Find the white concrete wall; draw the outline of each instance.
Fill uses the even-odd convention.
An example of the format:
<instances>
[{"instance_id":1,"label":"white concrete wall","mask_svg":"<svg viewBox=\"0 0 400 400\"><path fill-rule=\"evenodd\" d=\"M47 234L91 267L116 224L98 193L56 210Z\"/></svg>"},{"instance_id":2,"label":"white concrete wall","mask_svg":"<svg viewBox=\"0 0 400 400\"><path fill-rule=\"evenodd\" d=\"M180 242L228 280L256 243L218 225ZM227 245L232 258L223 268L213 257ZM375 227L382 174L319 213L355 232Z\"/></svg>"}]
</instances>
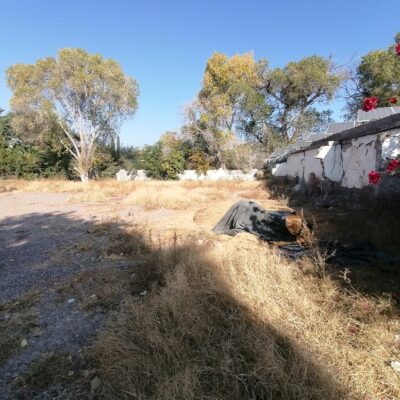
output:
<instances>
[{"instance_id":1,"label":"white concrete wall","mask_svg":"<svg viewBox=\"0 0 400 400\"><path fill-rule=\"evenodd\" d=\"M283 163L276 164L272 169L272 174L273 176L282 177L287 176L287 162L283 162Z\"/></svg>"},{"instance_id":2,"label":"white concrete wall","mask_svg":"<svg viewBox=\"0 0 400 400\"><path fill-rule=\"evenodd\" d=\"M206 174L199 174L194 170L186 170L179 174L179 180L186 181L199 181L206 180L204 181L233 180L238 180L249 181L256 180L257 169L253 169L247 172L244 172L240 170L229 170L220 169L216 170L208 170ZM150 179L147 175L147 171L143 170L139 170L134 174L130 174L125 170L121 170L116 174L117 180L122 181L127 181L131 180L138 181L145 181Z\"/></svg>"},{"instance_id":3,"label":"white concrete wall","mask_svg":"<svg viewBox=\"0 0 400 400\"><path fill-rule=\"evenodd\" d=\"M289 156L287 160L287 175L293 177L299 177L300 179L304 178L304 166L303 164L305 156L304 152L300 153L296 153Z\"/></svg>"},{"instance_id":4,"label":"white concrete wall","mask_svg":"<svg viewBox=\"0 0 400 400\"><path fill-rule=\"evenodd\" d=\"M400 132L396 131L395 131L390 134L386 134L382 139L382 159L391 159L395 158L400 155Z\"/></svg>"},{"instance_id":5,"label":"white concrete wall","mask_svg":"<svg viewBox=\"0 0 400 400\"><path fill-rule=\"evenodd\" d=\"M290 155L285 163L275 165L272 171L273 176L283 176L298 177L308 182L310 173L314 173L318 178L340 183L341 186L349 188L360 188L368 184L368 173L373 170L378 170L380 164L386 159L392 159L400 154L400 131L395 132L391 131L378 135L371 135L360 137L344 143L330 142L316 149L312 149Z\"/></svg>"},{"instance_id":6,"label":"white concrete wall","mask_svg":"<svg viewBox=\"0 0 400 400\"><path fill-rule=\"evenodd\" d=\"M323 169L323 178L336 182L340 182L342 180L344 171L343 172L343 167L341 150L341 145L337 143L331 141L325 146L320 147L316 158L320 160L321 166Z\"/></svg>"},{"instance_id":7,"label":"white concrete wall","mask_svg":"<svg viewBox=\"0 0 400 400\"><path fill-rule=\"evenodd\" d=\"M208 170L206 174L199 174L194 170L186 170L182 173L178 175L180 180L185 181L189 180L196 181L202 181L204 180L208 181L229 180L244 180L249 181L256 180L256 176L257 170L253 169L248 172L244 172L240 170L229 170L220 169L216 170Z\"/></svg>"},{"instance_id":8,"label":"white concrete wall","mask_svg":"<svg viewBox=\"0 0 400 400\"><path fill-rule=\"evenodd\" d=\"M312 149L304 153L305 155L303 162L304 170L304 178L307 183L309 181L310 173L314 173L316 177L320 178L321 180L323 177L323 170L321 162L321 160L317 158L319 151L317 147L316 149Z\"/></svg>"},{"instance_id":9,"label":"white concrete wall","mask_svg":"<svg viewBox=\"0 0 400 400\"><path fill-rule=\"evenodd\" d=\"M342 145L342 154L344 175L342 181L341 186L352 188L360 188L368 184L368 173L373 170L377 169L377 154L376 145L377 135L370 135L354 139L348 144Z\"/></svg>"}]
</instances>

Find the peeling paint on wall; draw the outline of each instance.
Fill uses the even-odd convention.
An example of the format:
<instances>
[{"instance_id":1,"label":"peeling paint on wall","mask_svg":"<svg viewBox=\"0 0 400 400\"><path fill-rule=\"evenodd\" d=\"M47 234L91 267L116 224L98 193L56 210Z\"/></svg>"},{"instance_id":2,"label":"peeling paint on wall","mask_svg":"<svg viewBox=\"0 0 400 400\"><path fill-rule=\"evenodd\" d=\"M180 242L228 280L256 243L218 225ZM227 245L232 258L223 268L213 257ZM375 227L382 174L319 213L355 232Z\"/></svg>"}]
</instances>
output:
<instances>
[{"instance_id":1,"label":"peeling paint on wall","mask_svg":"<svg viewBox=\"0 0 400 400\"><path fill-rule=\"evenodd\" d=\"M348 146L342 146L343 166L344 175L342 181L342 186L350 188L360 188L368 184L368 173L371 171L376 169L377 161L377 154L375 146L375 142L377 139L377 135L367 135L369 136L360 137L352 140Z\"/></svg>"},{"instance_id":2,"label":"peeling paint on wall","mask_svg":"<svg viewBox=\"0 0 400 400\"><path fill-rule=\"evenodd\" d=\"M299 153L291 154L288 159L286 169L287 167L287 175L293 177L297 177L301 179L305 178L304 177L304 170L303 161L305 157L305 154L306 153L303 152Z\"/></svg>"},{"instance_id":3,"label":"peeling paint on wall","mask_svg":"<svg viewBox=\"0 0 400 400\"><path fill-rule=\"evenodd\" d=\"M356 138L346 143L328 142L328 144L315 149L306 150L302 152L291 154L285 163L276 164L271 173L275 176L283 176L298 177L308 182L310 174L314 173L318 178L340 183L341 186L349 188L360 188L368 184L368 173L372 170L376 170L378 163L378 158L380 158L380 139L378 135L370 135L362 137ZM387 148L391 146L399 151L400 133L397 138L398 142L391 141ZM375 146L378 142L379 146Z\"/></svg>"},{"instance_id":4,"label":"peeling paint on wall","mask_svg":"<svg viewBox=\"0 0 400 400\"><path fill-rule=\"evenodd\" d=\"M400 155L400 132L396 132L398 133L386 134L382 139L382 159L392 159Z\"/></svg>"},{"instance_id":5,"label":"peeling paint on wall","mask_svg":"<svg viewBox=\"0 0 400 400\"><path fill-rule=\"evenodd\" d=\"M304 167L304 178L306 182L308 182L310 177L310 174L313 173L317 178L322 179L323 177L323 169L322 164L320 159L316 159L319 152L319 151L318 147L317 149L313 149L306 152L305 155L303 163Z\"/></svg>"}]
</instances>

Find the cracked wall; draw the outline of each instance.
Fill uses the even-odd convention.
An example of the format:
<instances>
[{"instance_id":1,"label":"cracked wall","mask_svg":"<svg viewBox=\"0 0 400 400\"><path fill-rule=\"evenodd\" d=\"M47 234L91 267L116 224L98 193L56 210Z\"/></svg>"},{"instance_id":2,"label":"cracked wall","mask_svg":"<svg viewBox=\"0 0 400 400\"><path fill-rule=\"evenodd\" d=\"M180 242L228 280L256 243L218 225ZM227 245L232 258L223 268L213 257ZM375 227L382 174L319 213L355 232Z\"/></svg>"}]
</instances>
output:
<instances>
[{"instance_id":1,"label":"cracked wall","mask_svg":"<svg viewBox=\"0 0 400 400\"><path fill-rule=\"evenodd\" d=\"M377 170L385 164L385 160L400 155L400 132L396 131L388 131L382 134L369 135L342 142L328 142L327 144L316 149L312 149L290 155L286 162L275 165L272 171L273 176L284 176L297 177L308 183L311 173L313 173L322 180L327 180L339 183L341 186L349 188L360 188L368 184L368 173L373 170Z\"/></svg>"}]
</instances>

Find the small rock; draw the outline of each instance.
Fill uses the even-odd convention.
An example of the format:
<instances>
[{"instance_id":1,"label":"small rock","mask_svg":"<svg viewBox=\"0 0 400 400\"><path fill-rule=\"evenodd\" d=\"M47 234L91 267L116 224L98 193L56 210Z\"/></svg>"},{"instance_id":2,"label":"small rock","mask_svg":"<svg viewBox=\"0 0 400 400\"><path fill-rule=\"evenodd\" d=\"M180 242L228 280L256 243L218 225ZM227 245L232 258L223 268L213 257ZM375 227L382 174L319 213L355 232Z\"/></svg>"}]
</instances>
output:
<instances>
[{"instance_id":1,"label":"small rock","mask_svg":"<svg viewBox=\"0 0 400 400\"><path fill-rule=\"evenodd\" d=\"M74 371L70 370L69 372L68 370L68 376L73 376L74 375Z\"/></svg>"},{"instance_id":2,"label":"small rock","mask_svg":"<svg viewBox=\"0 0 400 400\"><path fill-rule=\"evenodd\" d=\"M390 366L391 364L391 366L395 371L400 372L400 362L398 361L391 361Z\"/></svg>"},{"instance_id":3,"label":"small rock","mask_svg":"<svg viewBox=\"0 0 400 400\"><path fill-rule=\"evenodd\" d=\"M28 343L26 339L22 339L21 343L21 347L26 347Z\"/></svg>"},{"instance_id":4,"label":"small rock","mask_svg":"<svg viewBox=\"0 0 400 400\"><path fill-rule=\"evenodd\" d=\"M147 291L145 290L139 294L141 295L139 296L146 296L147 295Z\"/></svg>"},{"instance_id":5,"label":"small rock","mask_svg":"<svg viewBox=\"0 0 400 400\"><path fill-rule=\"evenodd\" d=\"M96 294L92 294L90 297L91 300L97 300L97 295Z\"/></svg>"},{"instance_id":6,"label":"small rock","mask_svg":"<svg viewBox=\"0 0 400 400\"><path fill-rule=\"evenodd\" d=\"M68 304L72 304L77 300L73 298L72 298L68 300Z\"/></svg>"}]
</instances>

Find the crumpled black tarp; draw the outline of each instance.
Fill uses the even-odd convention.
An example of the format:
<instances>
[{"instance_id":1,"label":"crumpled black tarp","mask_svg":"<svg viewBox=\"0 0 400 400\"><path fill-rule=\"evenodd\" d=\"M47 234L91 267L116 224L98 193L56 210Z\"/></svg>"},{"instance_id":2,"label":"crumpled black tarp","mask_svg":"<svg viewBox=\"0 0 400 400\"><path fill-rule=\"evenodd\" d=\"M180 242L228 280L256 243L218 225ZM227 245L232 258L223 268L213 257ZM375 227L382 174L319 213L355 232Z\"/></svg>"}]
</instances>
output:
<instances>
[{"instance_id":1,"label":"crumpled black tarp","mask_svg":"<svg viewBox=\"0 0 400 400\"><path fill-rule=\"evenodd\" d=\"M288 242L290 243L278 246L279 251L286 256L293 259L298 258L305 254L308 254L310 249L303 246L296 242L296 237L289 232L285 224L285 218L292 213L290 212L266 210L259 204L253 201L243 200L234 204L226 213L213 229L215 233L232 235L233 236L241 232L246 232L257 235L261 239L270 242ZM350 243L341 243L333 241L319 241L314 244L327 255L327 263L330 263L342 266L349 265L357 266L370 265L395 265L400 266L400 257L388 253L379 249L365 241L361 241Z\"/></svg>"},{"instance_id":2,"label":"crumpled black tarp","mask_svg":"<svg viewBox=\"0 0 400 400\"><path fill-rule=\"evenodd\" d=\"M233 236L241 232L247 232L257 235L260 239L271 242L291 242L284 245L278 246L279 250L287 256L291 258L297 258L304 254L304 248L300 245L296 243L296 237L289 232L285 224L285 218L289 215L294 213L291 212L266 210L259 204L253 201L243 200L234 204L226 213L213 229L214 233L227 234Z\"/></svg>"},{"instance_id":3,"label":"crumpled black tarp","mask_svg":"<svg viewBox=\"0 0 400 400\"><path fill-rule=\"evenodd\" d=\"M242 200L234 204L212 230L216 233L228 234L233 236L241 232L248 232L254 234L267 241L275 241L296 242L296 237L291 234L286 227L284 218L293 213L281 211L272 211L264 209L261 205L253 201Z\"/></svg>"}]
</instances>

